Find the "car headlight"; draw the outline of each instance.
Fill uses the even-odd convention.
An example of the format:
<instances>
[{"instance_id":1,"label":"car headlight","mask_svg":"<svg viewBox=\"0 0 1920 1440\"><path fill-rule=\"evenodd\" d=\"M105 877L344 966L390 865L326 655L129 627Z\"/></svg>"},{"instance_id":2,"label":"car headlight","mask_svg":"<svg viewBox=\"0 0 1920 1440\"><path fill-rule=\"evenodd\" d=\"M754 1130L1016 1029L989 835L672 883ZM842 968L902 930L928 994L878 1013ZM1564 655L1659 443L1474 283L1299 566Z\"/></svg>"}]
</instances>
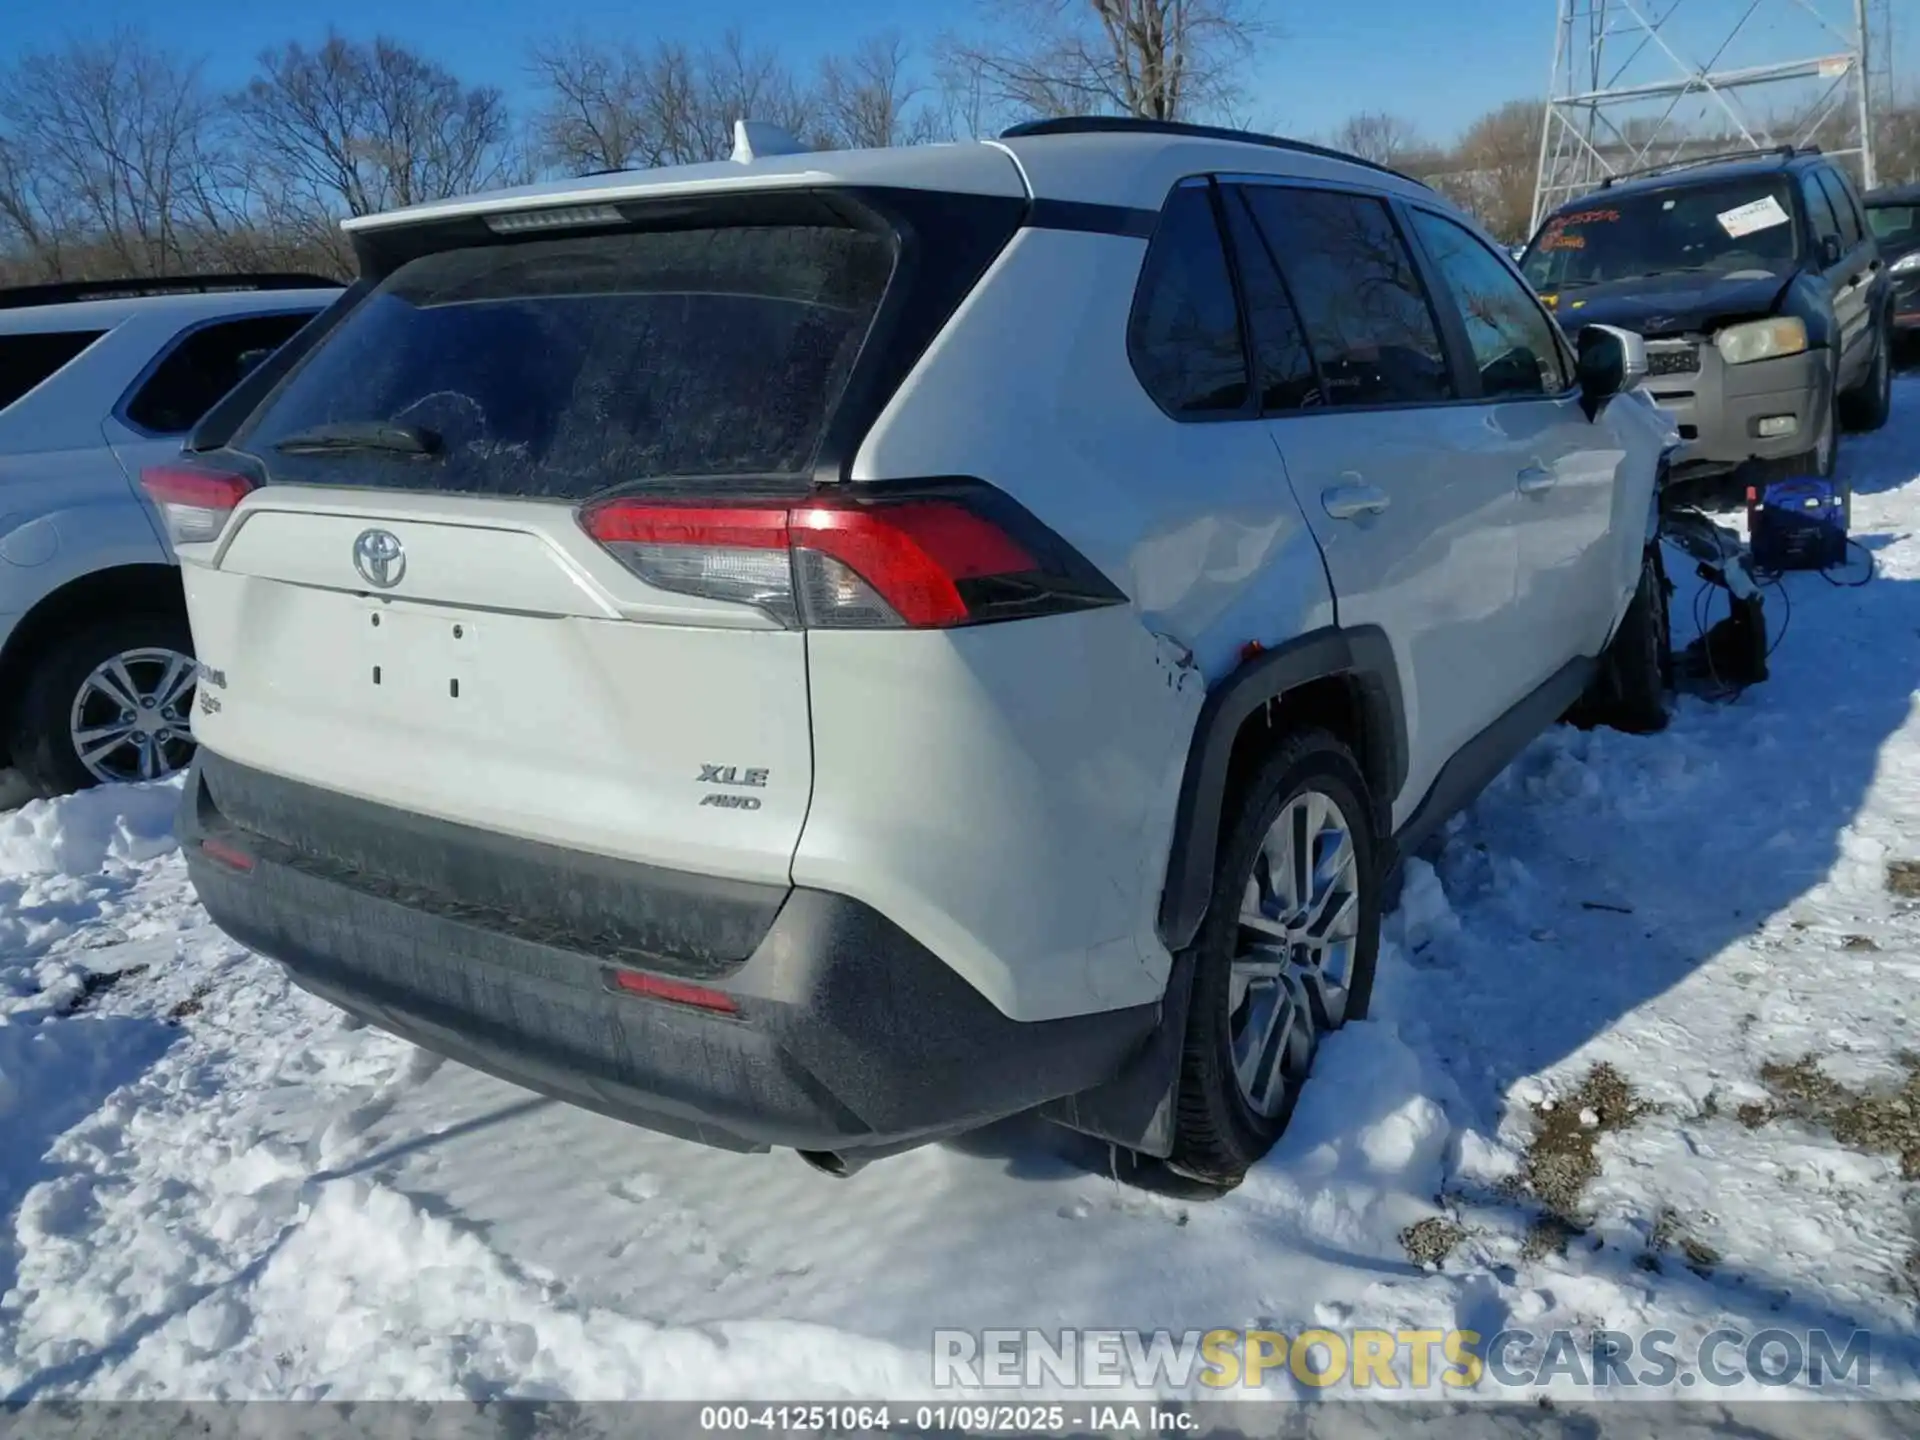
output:
<instances>
[{"instance_id":1,"label":"car headlight","mask_svg":"<svg viewBox=\"0 0 1920 1440\"><path fill-rule=\"evenodd\" d=\"M1916 250L1901 257L1893 262L1889 270L1889 274L1902 274L1916 272L1920 272L1920 250Z\"/></svg>"},{"instance_id":2,"label":"car headlight","mask_svg":"<svg viewBox=\"0 0 1920 1440\"><path fill-rule=\"evenodd\" d=\"M1727 364L1736 365L1797 354L1808 350L1808 338L1805 323L1798 318L1784 317L1733 325L1719 331L1713 341Z\"/></svg>"}]
</instances>

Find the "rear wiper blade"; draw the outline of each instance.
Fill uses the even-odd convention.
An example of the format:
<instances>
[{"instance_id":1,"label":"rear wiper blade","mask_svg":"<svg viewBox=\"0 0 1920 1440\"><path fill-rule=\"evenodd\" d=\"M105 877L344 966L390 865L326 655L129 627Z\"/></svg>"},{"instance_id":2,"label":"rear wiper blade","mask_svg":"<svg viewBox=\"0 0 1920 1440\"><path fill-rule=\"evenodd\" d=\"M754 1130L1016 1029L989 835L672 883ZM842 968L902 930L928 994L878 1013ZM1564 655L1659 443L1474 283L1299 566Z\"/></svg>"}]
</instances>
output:
<instances>
[{"instance_id":1,"label":"rear wiper blade","mask_svg":"<svg viewBox=\"0 0 1920 1440\"><path fill-rule=\"evenodd\" d=\"M424 456L439 453L442 443L439 433L426 427L391 423L350 421L321 424L294 433L275 443L275 450L286 454L317 455L358 452L383 452L395 454Z\"/></svg>"}]
</instances>

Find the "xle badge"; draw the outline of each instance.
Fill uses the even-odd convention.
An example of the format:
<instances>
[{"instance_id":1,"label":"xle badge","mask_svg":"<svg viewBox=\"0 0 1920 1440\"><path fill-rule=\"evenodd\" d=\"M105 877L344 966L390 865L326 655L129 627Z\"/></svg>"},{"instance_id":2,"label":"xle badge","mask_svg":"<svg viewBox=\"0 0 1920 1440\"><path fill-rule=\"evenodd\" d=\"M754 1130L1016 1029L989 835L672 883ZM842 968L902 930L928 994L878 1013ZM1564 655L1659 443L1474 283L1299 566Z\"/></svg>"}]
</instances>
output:
<instances>
[{"instance_id":1,"label":"xle badge","mask_svg":"<svg viewBox=\"0 0 1920 1440\"><path fill-rule=\"evenodd\" d=\"M739 788L763 788L768 784L769 771L764 768L711 764L702 763L696 783ZM756 796L715 793L703 797L700 806L741 810L759 810L762 801Z\"/></svg>"}]
</instances>

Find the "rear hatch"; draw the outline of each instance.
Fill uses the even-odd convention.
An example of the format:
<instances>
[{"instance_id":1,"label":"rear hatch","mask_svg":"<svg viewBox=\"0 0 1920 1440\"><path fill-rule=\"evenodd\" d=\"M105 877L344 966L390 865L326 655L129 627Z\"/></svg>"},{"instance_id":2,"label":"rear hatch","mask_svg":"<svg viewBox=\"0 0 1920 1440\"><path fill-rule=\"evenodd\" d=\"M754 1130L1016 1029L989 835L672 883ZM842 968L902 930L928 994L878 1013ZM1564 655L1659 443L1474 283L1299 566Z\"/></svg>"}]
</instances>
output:
<instances>
[{"instance_id":1,"label":"rear hatch","mask_svg":"<svg viewBox=\"0 0 1920 1440\"><path fill-rule=\"evenodd\" d=\"M288 779L506 835L717 876L785 883L811 790L805 632L765 594L772 556L750 544L683 552L648 541L606 503L692 495L719 507L803 497L897 267L899 237L836 203L788 195L770 212L704 220L684 205L667 227L637 229L598 206L574 232L562 221L525 233L493 233L468 220L449 238L402 242L387 271L222 447L146 477L180 552L203 677L194 728L215 754Z\"/></svg>"}]
</instances>

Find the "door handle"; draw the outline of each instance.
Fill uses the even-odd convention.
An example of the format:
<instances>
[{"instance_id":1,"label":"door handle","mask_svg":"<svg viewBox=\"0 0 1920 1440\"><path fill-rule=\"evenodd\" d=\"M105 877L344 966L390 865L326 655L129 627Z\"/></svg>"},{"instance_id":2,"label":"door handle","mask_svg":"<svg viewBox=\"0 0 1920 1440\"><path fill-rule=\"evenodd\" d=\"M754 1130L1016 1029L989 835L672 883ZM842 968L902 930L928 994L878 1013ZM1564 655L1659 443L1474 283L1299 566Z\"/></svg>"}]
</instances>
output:
<instances>
[{"instance_id":1,"label":"door handle","mask_svg":"<svg viewBox=\"0 0 1920 1440\"><path fill-rule=\"evenodd\" d=\"M1518 472L1517 487L1521 494L1537 494L1552 488L1556 478L1552 470L1539 466L1530 466Z\"/></svg>"},{"instance_id":2,"label":"door handle","mask_svg":"<svg viewBox=\"0 0 1920 1440\"><path fill-rule=\"evenodd\" d=\"M1353 519L1363 514L1378 514L1388 507L1390 498L1385 492L1373 486L1362 484L1344 484L1323 490L1321 500L1326 514L1335 519Z\"/></svg>"}]
</instances>

